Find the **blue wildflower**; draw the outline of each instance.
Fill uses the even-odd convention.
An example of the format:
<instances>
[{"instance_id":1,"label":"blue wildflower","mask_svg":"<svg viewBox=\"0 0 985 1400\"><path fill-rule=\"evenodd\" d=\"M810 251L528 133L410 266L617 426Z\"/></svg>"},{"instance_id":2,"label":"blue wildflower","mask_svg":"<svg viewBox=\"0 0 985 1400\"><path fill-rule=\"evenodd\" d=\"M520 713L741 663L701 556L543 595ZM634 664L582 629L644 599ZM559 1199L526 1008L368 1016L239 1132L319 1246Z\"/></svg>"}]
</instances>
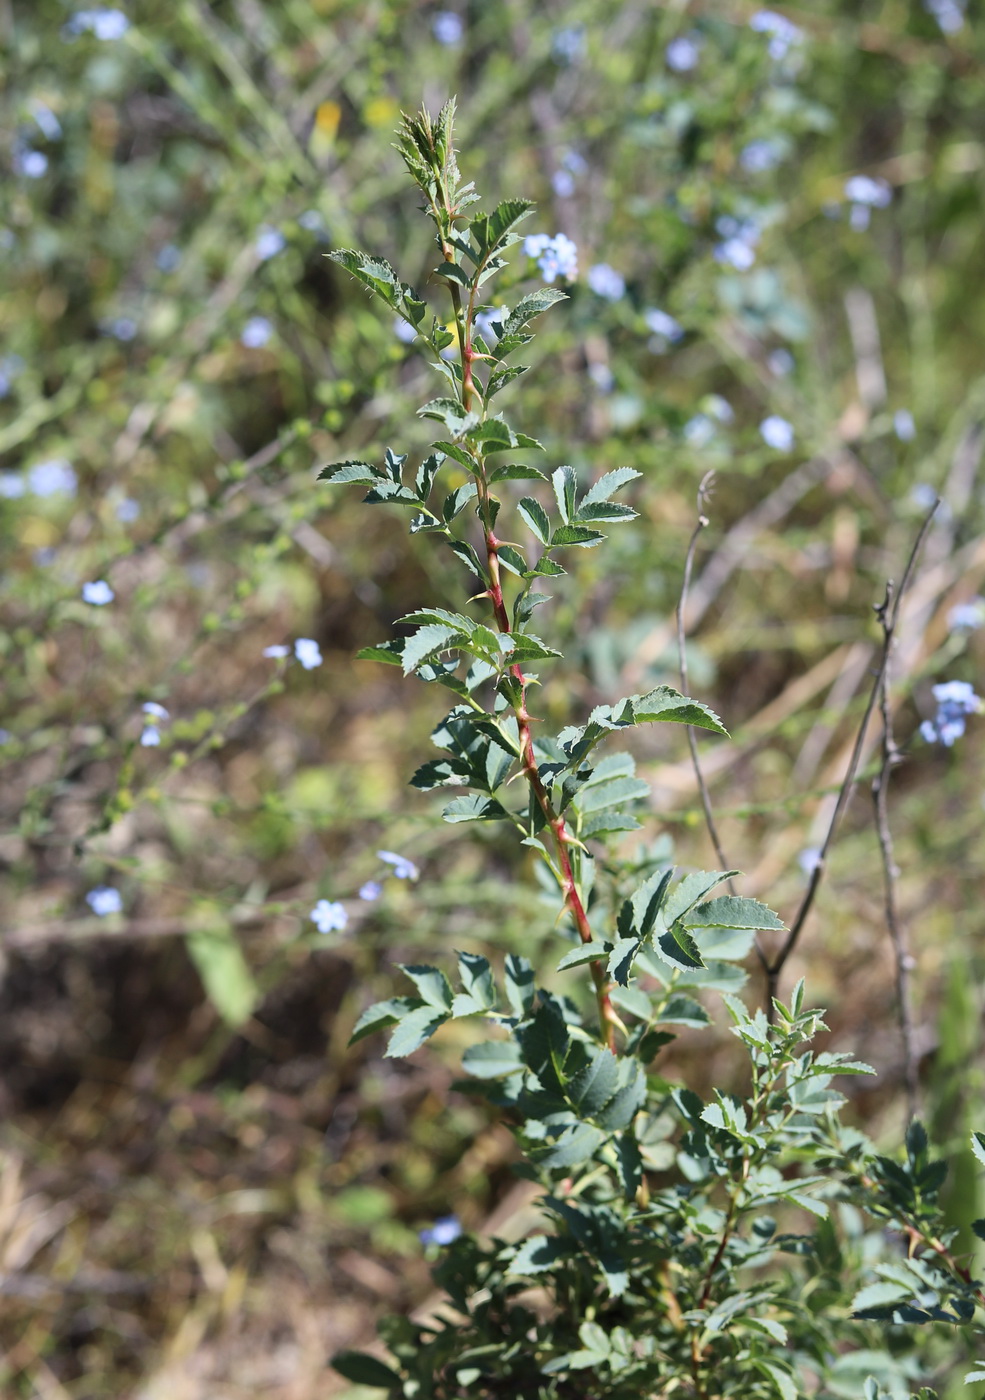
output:
<instances>
[{"instance_id":1,"label":"blue wildflower","mask_svg":"<svg viewBox=\"0 0 985 1400\"><path fill-rule=\"evenodd\" d=\"M28 470L28 481L30 489L37 496L46 497L62 493L74 496L77 486L77 479L75 471L66 459L56 458L37 463Z\"/></svg>"},{"instance_id":2,"label":"blue wildflower","mask_svg":"<svg viewBox=\"0 0 985 1400\"><path fill-rule=\"evenodd\" d=\"M122 11L115 9L98 8L77 11L64 26L63 33L73 36L89 31L99 41L113 41L122 38L130 26L130 21Z\"/></svg>"},{"instance_id":3,"label":"blue wildflower","mask_svg":"<svg viewBox=\"0 0 985 1400\"><path fill-rule=\"evenodd\" d=\"M552 42L552 54L556 62L563 65L572 65L578 62L584 54L586 38L584 26L578 25L564 28L555 32Z\"/></svg>"},{"instance_id":4,"label":"blue wildflower","mask_svg":"<svg viewBox=\"0 0 985 1400\"><path fill-rule=\"evenodd\" d=\"M546 283L552 283L559 277L569 282L577 279L577 245L562 232L553 237L543 234L529 236L523 241L524 252L536 262Z\"/></svg>"},{"instance_id":5,"label":"blue wildflower","mask_svg":"<svg viewBox=\"0 0 985 1400\"><path fill-rule=\"evenodd\" d=\"M280 253L286 246L285 236L277 229L270 226L264 225L259 230L254 247L256 255L261 262L266 261Z\"/></svg>"},{"instance_id":6,"label":"blue wildflower","mask_svg":"<svg viewBox=\"0 0 985 1400\"><path fill-rule=\"evenodd\" d=\"M744 170L751 174L764 173L774 168L782 158L783 146L779 141L762 139L750 142L740 151L739 162Z\"/></svg>"},{"instance_id":7,"label":"blue wildflower","mask_svg":"<svg viewBox=\"0 0 985 1400\"><path fill-rule=\"evenodd\" d=\"M290 656L290 648L282 644L275 644L265 648L262 653L265 658L274 659L282 659Z\"/></svg>"},{"instance_id":8,"label":"blue wildflower","mask_svg":"<svg viewBox=\"0 0 985 1400\"><path fill-rule=\"evenodd\" d=\"M908 409L901 409L894 412L893 423L895 434L900 441L907 442L914 439L916 432L915 422L912 415Z\"/></svg>"},{"instance_id":9,"label":"blue wildflower","mask_svg":"<svg viewBox=\"0 0 985 1400\"><path fill-rule=\"evenodd\" d=\"M932 720L925 720L920 727L921 736L929 743L939 742L946 747L952 747L954 742L964 734L967 715L976 713L982 708L982 702L968 682L951 681L935 685L931 690L938 707L937 713Z\"/></svg>"},{"instance_id":10,"label":"blue wildflower","mask_svg":"<svg viewBox=\"0 0 985 1400\"><path fill-rule=\"evenodd\" d=\"M267 344L273 332L272 324L267 318L260 316L250 317L246 323L240 336L240 341L243 346L251 349L260 348Z\"/></svg>"},{"instance_id":11,"label":"blue wildflower","mask_svg":"<svg viewBox=\"0 0 985 1400\"><path fill-rule=\"evenodd\" d=\"M13 159L13 165L16 172L30 179L41 179L47 171L49 163L47 156L43 153L29 148L25 148L15 153Z\"/></svg>"},{"instance_id":12,"label":"blue wildflower","mask_svg":"<svg viewBox=\"0 0 985 1400\"><path fill-rule=\"evenodd\" d=\"M392 866L394 876L398 879L418 880L419 876L419 869L413 862L397 853L385 850L379 850L376 854L381 861Z\"/></svg>"},{"instance_id":13,"label":"blue wildflower","mask_svg":"<svg viewBox=\"0 0 985 1400\"><path fill-rule=\"evenodd\" d=\"M619 300L625 292L625 282L623 277L607 263L601 263L593 266L589 269L586 278L589 287L597 295L603 299L613 301Z\"/></svg>"},{"instance_id":14,"label":"blue wildflower","mask_svg":"<svg viewBox=\"0 0 985 1400\"><path fill-rule=\"evenodd\" d=\"M692 446L698 448L704 447L711 441L715 434L715 424L707 414L699 413L686 422L683 429L683 435L686 441Z\"/></svg>"},{"instance_id":15,"label":"blue wildflower","mask_svg":"<svg viewBox=\"0 0 985 1400\"><path fill-rule=\"evenodd\" d=\"M7 499L17 499L25 495L27 488L27 484L21 474L13 471L0 472L0 498Z\"/></svg>"},{"instance_id":16,"label":"blue wildflower","mask_svg":"<svg viewBox=\"0 0 985 1400\"><path fill-rule=\"evenodd\" d=\"M772 10L759 10L749 20L749 27L755 32L769 34L768 52L770 57L777 61L784 59L790 49L802 42L804 35L800 29L784 16Z\"/></svg>"},{"instance_id":17,"label":"blue wildflower","mask_svg":"<svg viewBox=\"0 0 985 1400\"><path fill-rule=\"evenodd\" d=\"M161 248L156 256L155 261L157 268L166 274L176 271L181 262L182 255L180 249L172 243L168 243Z\"/></svg>"},{"instance_id":18,"label":"blue wildflower","mask_svg":"<svg viewBox=\"0 0 985 1400\"><path fill-rule=\"evenodd\" d=\"M942 32L949 34L959 32L963 27L965 22L964 5L963 0L924 0L924 8L936 21Z\"/></svg>"},{"instance_id":19,"label":"blue wildflower","mask_svg":"<svg viewBox=\"0 0 985 1400\"><path fill-rule=\"evenodd\" d=\"M343 905L339 902L320 899L310 913L310 917L320 933L325 934L335 931L341 932L346 928L348 921L348 915Z\"/></svg>"},{"instance_id":20,"label":"blue wildflower","mask_svg":"<svg viewBox=\"0 0 985 1400\"><path fill-rule=\"evenodd\" d=\"M114 601L115 593L106 580L98 580L84 583L81 590L83 600L87 603L94 606L104 606Z\"/></svg>"},{"instance_id":21,"label":"blue wildflower","mask_svg":"<svg viewBox=\"0 0 985 1400\"><path fill-rule=\"evenodd\" d=\"M94 887L84 896L93 913L98 917L102 917L121 912L122 908L122 899L119 891L112 887Z\"/></svg>"},{"instance_id":22,"label":"blue wildflower","mask_svg":"<svg viewBox=\"0 0 985 1400\"><path fill-rule=\"evenodd\" d=\"M52 141L60 139L62 135L61 125L53 111L43 101L36 100L31 103L31 113L39 129L47 140Z\"/></svg>"},{"instance_id":23,"label":"blue wildflower","mask_svg":"<svg viewBox=\"0 0 985 1400\"><path fill-rule=\"evenodd\" d=\"M146 724L142 732L140 738L140 745L143 747L158 747L161 743L161 734L159 729L156 725Z\"/></svg>"},{"instance_id":24,"label":"blue wildflower","mask_svg":"<svg viewBox=\"0 0 985 1400\"><path fill-rule=\"evenodd\" d=\"M436 40L445 47L455 47L461 42L464 32L463 20L454 12L445 10L437 13L432 22L432 32Z\"/></svg>"},{"instance_id":25,"label":"blue wildflower","mask_svg":"<svg viewBox=\"0 0 985 1400\"><path fill-rule=\"evenodd\" d=\"M383 885L377 881L370 880L364 883L359 889L358 894L360 899L367 902L373 902L377 900L382 893Z\"/></svg>"},{"instance_id":26,"label":"blue wildflower","mask_svg":"<svg viewBox=\"0 0 985 1400\"><path fill-rule=\"evenodd\" d=\"M767 359L767 365L771 373L778 377L784 377L790 374L795 367L795 361L793 356L787 349L780 347L771 352Z\"/></svg>"},{"instance_id":27,"label":"blue wildflower","mask_svg":"<svg viewBox=\"0 0 985 1400\"><path fill-rule=\"evenodd\" d=\"M820 847L807 847L800 852L797 858L797 862L804 875L810 876L819 865L822 851Z\"/></svg>"},{"instance_id":28,"label":"blue wildflower","mask_svg":"<svg viewBox=\"0 0 985 1400\"><path fill-rule=\"evenodd\" d=\"M789 452L793 447L795 440L794 428L788 421L777 415L771 415L760 423L760 433L765 443L770 447L781 452Z\"/></svg>"},{"instance_id":29,"label":"blue wildflower","mask_svg":"<svg viewBox=\"0 0 985 1400\"><path fill-rule=\"evenodd\" d=\"M665 61L671 70L677 72L687 72L692 70L699 62L702 43L701 38L697 33L685 34L670 41L665 50Z\"/></svg>"},{"instance_id":30,"label":"blue wildflower","mask_svg":"<svg viewBox=\"0 0 985 1400\"><path fill-rule=\"evenodd\" d=\"M139 503L132 498L126 496L117 506L115 512L117 519L122 523L131 523L139 517L141 510Z\"/></svg>"},{"instance_id":31,"label":"blue wildflower","mask_svg":"<svg viewBox=\"0 0 985 1400\"><path fill-rule=\"evenodd\" d=\"M456 1215L449 1215L436 1220L432 1226L419 1232L421 1242L426 1245L433 1245L441 1247L447 1246L462 1235L462 1225Z\"/></svg>"},{"instance_id":32,"label":"blue wildflower","mask_svg":"<svg viewBox=\"0 0 985 1400\"><path fill-rule=\"evenodd\" d=\"M684 329L675 319L665 311L655 308L650 308L643 313L643 320L656 339L665 344L651 347L657 349L666 349L666 343L675 343L681 339L685 333Z\"/></svg>"},{"instance_id":33,"label":"blue wildflower","mask_svg":"<svg viewBox=\"0 0 985 1400\"><path fill-rule=\"evenodd\" d=\"M985 624L985 598L977 597L971 600L957 605L948 611L947 622L949 632L980 630Z\"/></svg>"},{"instance_id":34,"label":"blue wildflower","mask_svg":"<svg viewBox=\"0 0 985 1400\"><path fill-rule=\"evenodd\" d=\"M315 669L322 664L323 658L318 644L315 640L307 638L298 638L294 644L294 653L296 658L305 670Z\"/></svg>"}]
</instances>

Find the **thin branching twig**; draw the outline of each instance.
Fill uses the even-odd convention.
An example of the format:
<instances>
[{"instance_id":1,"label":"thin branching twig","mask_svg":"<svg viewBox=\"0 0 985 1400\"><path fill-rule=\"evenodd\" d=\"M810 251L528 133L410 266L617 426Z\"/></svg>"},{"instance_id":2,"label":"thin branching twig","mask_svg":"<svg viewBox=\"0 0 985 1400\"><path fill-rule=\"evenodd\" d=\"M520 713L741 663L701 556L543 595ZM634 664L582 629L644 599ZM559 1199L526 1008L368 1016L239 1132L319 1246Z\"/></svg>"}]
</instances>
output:
<instances>
[{"instance_id":1,"label":"thin branching twig","mask_svg":"<svg viewBox=\"0 0 985 1400\"><path fill-rule=\"evenodd\" d=\"M690 692L686 651L685 614L694 558L700 533L710 524L703 508L711 494L715 475L714 471L708 471L701 480L697 496L697 521L687 549L681 592L677 612L677 637L679 666L682 690L685 695ZM721 870L729 870L713 813L709 792L702 772L694 727L689 724L687 734L691 757L707 829ZM726 883L730 893L736 893L732 879Z\"/></svg>"},{"instance_id":2,"label":"thin branching twig","mask_svg":"<svg viewBox=\"0 0 985 1400\"><path fill-rule=\"evenodd\" d=\"M918 1063L914 1034L910 987L910 975L914 965L905 928L899 919L896 895L896 882L900 873L895 861L888 811L888 790L891 771L902 760L895 742L889 698L889 665L883 670L879 696L879 705L883 723L880 769L873 781L872 788L884 881L885 917L894 955L897 1007L904 1055L904 1074L909 1120L916 1118L920 1112ZM876 609L888 658L899 610L899 596L894 594L893 583L888 581L884 601Z\"/></svg>"},{"instance_id":3,"label":"thin branching twig","mask_svg":"<svg viewBox=\"0 0 985 1400\"><path fill-rule=\"evenodd\" d=\"M775 958L765 964L767 980L766 1014L771 1017L780 975L786 962L796 946L812 906L824 872L828 853L850 797L863 751L869 721L883 693L887 675L890 655L899 620L902 601L912 576L915 564L940 502L938 498L928 513L919 530L910 553L895 600L891 618L883 629L883 645L879 665L853 748L848 766L818 859L811 872L808 886L789 931Z\"/></svg>"}]
</instances>

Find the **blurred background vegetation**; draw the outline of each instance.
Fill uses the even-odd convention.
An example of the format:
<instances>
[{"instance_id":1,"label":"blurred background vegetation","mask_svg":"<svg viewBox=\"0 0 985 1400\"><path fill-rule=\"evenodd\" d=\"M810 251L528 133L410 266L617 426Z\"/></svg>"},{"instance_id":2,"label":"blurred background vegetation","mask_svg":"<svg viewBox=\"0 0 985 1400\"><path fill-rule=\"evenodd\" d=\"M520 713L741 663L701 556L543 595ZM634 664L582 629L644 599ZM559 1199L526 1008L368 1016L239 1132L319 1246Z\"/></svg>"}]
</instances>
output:
<instances>
[{"instance_id":1,"label":"blurred background vegetation","mask_svg":"<svg viewBox=\"0 0 985 1400\"><path fill-rule=\"evenodd\" d=\"M528 231L573 238L581 267L568 302L546 319L510 416L587 475L622 464L640 469L637 524L572 563L551 610L570 662L544 676L540 712L556 721L677 675L672 623L700 479L718 472L688 611L691 692L721 712L735 739L702 745L728 859L747 872L743 888L790 916L845 767L879 641L873 614L937 491L944 498L906 608L894 672L895 731L906 755L892 789L901 906L917 960L917 1031L932 1132L951 1157L954 1221L984 1213L963 1148L981 1093L983 722L948 749L920 739L936 681L977 681L983 658L985 327L985 27L977 0L823 0L764 14L738 0L448 0L448 7L405 0L134 0L123 10L0 0L3 89L0 214L0 873L0 1294L0 1392L14 1397L309 1398L346 1388L324 1368L333 1349L366 1343L380 1310L418 1306L429 1291L420 1228L452 1209L472 1228L525 1229L506 1128L454 1089L455 1029L410 1063L383 1061L379 1038L344 1048L359 1011L393 986L395 962L438 959L454 946L533 954L551 941L555 901L531 918L529 862L497 834L442 826L435 801L406 787L443 709L441 698L353 655L414 605L460 597L459 565L405 542L402 521L314 482L325 461L416 449L430 439L412 411L438 389L430 370L324 252L353 244L387 256L420 287L434 253L391 141L399 113L458 94L463 167L485 198L536 197ZM903 1122L902 1067L869 785L873 747L789 981L804 972L838 1044L878 1067L852 1108L869 1133L893 1143ZM683 865L713 865L682 734L640 742L648 840L665 839ZM733 1050L692 1061L685 1033L662 1071L726 1085ZM319 643L320 667L262 655L302 636ZM319 898L344 904L347 928L320 935L309 915ZM380 847L412 859L420 881L386 879ZM500 294L537 274L519 255ZM384 883L378 901L358 899L366 880Z\"/></svg>"}]
</instances>

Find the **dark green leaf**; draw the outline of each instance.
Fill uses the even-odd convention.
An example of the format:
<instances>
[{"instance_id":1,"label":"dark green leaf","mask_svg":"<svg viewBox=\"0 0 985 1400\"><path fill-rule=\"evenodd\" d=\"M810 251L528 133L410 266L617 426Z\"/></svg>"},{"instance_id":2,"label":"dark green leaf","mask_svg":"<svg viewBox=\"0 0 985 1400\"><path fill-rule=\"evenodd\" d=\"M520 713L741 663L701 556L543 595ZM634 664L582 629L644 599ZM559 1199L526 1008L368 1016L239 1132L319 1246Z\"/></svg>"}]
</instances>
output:
<instances>
[{"instance_id":1,"label":"dark green leaf","mask_svg":"<svg viewBox=\"0 0 985 1400\"><path fill-rule=\"evenodd\" d=\"M550 548L556 548L566 546L576 546L588 548L594 547L601 543L605 537L601 532L577 525L562 525L555 530L550 540Z\"/></svg>"},{"instance_id":2,"label":"dark green leaf","mask_svg":"<svg viewBox=\"0 0 985 1400\"><path fill-rule=\"evenodd\" d=\"M529 497L522 497L518 504L518 511L534 535L542 544L547 545L550 535L550 522L547 513L539 502Z\"/></svg>"},{"instance_id":3,"label":"dark green leaf","mask_svg":"<svg viewBox=\"0 0 985 1400\"><path fill-rule=\"evenodd\" d=\"M705 966L696 943L685 927L677 920L671 926L667 933L663 934L658 941L663 956L676 965L686 968L701 968Z\"/></svg>"},{"instance_id":4,"label":"dark green leaf","mask_svg":"<svg viewBox=\"0 0 985 1400\"><path fill-rule=\"evenodd\" d=\"M548 480L544 473L530 466L514 463L500 466L494 469L490 474L488 480L490 485L505 480Z\"/></svg>"},{"instance_id":5,"label":"dark green leaf","mask_svg":"<svg viewBox=\"0 0 985 1400\"><path fill-rule=\"evenodd\" d=\"M398 1374L376 1358L364 1353L353 1351L343 1351L335 1354L331 1362L333 1368L346 1379L356 1384L373 1388L388 1389L400 1387L402 1392L402 1383Z\"/></svg>"},{"instance_id":6,"label":"dark green leaf","mask_svg":"<svg viewBox=\"0 0 985 1400\"><path fill-rule=\"evenodd\" d=\"M490 1079L516 1073L522 1066L518 1047L514 1042L510 1041L486 1041L469 1047L465 1052L462 1059L463 1066L470 1075L482 1079Z\"/></svg>"}]
</instances>

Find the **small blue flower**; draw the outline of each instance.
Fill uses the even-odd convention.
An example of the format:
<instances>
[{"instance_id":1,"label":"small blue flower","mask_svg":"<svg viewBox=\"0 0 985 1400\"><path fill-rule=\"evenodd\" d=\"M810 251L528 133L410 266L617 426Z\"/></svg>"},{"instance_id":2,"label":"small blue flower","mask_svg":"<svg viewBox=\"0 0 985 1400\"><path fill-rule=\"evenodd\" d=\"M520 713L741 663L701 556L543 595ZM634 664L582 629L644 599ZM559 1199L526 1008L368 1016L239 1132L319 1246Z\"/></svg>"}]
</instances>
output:
<instances>
[{"instance_id":1,"label":"small blue flower","mask_svg":"<svg viewBox=\"0 0 985 1400\"><path fill-rule=\"evenodd\" d=\"M254 246L256 255L261 262L266 261L280 253L286 247L286 240L284 236L278 229L265 225L260 228Z\"/></svg>"},{"instance_id":2,"label":"small blue flower","mask_svg":"<svg viewBox=\"0 0 985 1400\"><path fill-rule=\"evenodd\" d=\"M157 702L149 701L142 704L142 712L152 717L160 720L167 721L170 717L169 711L162 705Z\"/></svg>"},{"instance_id":3,"label":"small blue flower","mask_svg":"<svg viewBox=\"0 0 985 1400\"><path fill-rule=\"evenodd\" d=\"M938 498L936 490L929 483L915 483L909 493L909 500L918 509L929 511Z\"/></svg>"},{"instance_id":4,"label":"small blue flower","mask_svg":"<svg viewBox=\"0 0 985 1400\"><path fill-rule=\"evenodd\" d=\"M0 498L7 499L17 499L23 497L27 490L27 484L21 474L13 471L5 471L0 474Z\"/></svg>"},{"instance_id":5,"label":"small blue flower","mask_svg":"<svg viewBox=\"0 0 985 1400\"><path fill-rule=\"evenodd\" d=\"M294 653L296 658L305 670L315 669L323 663L323 658L318 644L315 640L307 638L298 638L294 644Z\"/></svg>"},{"instance_id":6,"label":"small blue flower","mask_svg":"<svg viewBox=\"0 0 985 1400\"><path fill-rule=\"evenodd\" d=\"M317 209L310 209L303 212L298 218L298 224L308 232L318 235L326 234L326 228L323 216Z\"/></svg>"},{"instance_id":7,"label":"small blue flower","mask_svg":"<svg viewBox=\"0 0 985 1400\"><path fill-rule=\"evenodd\" d=\"M135 339L138 333L139 327L137 322L133 317L121 316L112 319L105 323L105 332L121 342L129 342Z\"/></svg>"},{"instance_id":8,"label":"small blue flower","mask_svg":"<svg viewBox=\"0 0 985 1400\"><path fill-rule=\"evenodd\" d=\"M182 256L180 249L172 243L167 243L160 249L156 257L155 262L158 269L167 274L176 271L181 262Z\"/></svg>"},{"instance_id":9,"label":"small blue flower","mask_svg":"<svg viewBox=\"0 0 985 1400\"><path fill-rule=\"evenodd\" d=\"M77 487L77 479L75 471L66 459L56 458L37 463L28 470L28 481L30 489L37 496L48 497L57 494L75 495Z\"/></svg>"},{"instance_id":10,"label":"small blue flower","mask_svg":"<svg viewBox=\"0 0 985 1400\"><path fill-rule=\"evenodd\" d=\"M977 597L969 601L955 606L948 612L947 623L949 632L978 630L985 626L985 598Z\"/></svg>"},{"instance_id":11,"label":"small blue flower","mask_svg":"<svg viewBox=\"0 0 985 1400\"><path fill-rule=\"evenodd\" d=\"M82 597L85 602L94 606L104 606L114 601L115 593L106 580L98 580L84 583L82 587Z\"/></svg>"},{"instance_id":12,"label":"small blue flower","mask_svg":"<svg viewBox=\"0 0 985 1400\"><path fill-rule=\"evenodd\" d=\"M775 140L755 140L746 145L740 153L739 162L742 168L751 174L764 173L774 168L783 157L783 144Z\"/></svg>"},{"instance_id":13,"label":"small blue flower","mask_svg":"<svg viewBox=\"0 0 985 1400\"><path fill-rule=\"evenodd\" d=\"M797 857L797 862L804 875L810 876L818 866L820 862L822 852L820 847L809 847L802 850Z\"/></svg>"},{"instance_id":14,"label":"small blue flower","mask_svg":"<svg viewBox=\"0 0 985 1400\"><path fill-rule=\"evenodd\" d=\"M795 361L793 356L787 349L780 347L771 352L767 359L767 365L771 373L778 377L784 377L790 374L795 368Z\"/></svg>"},{"instance_id":15,"label":"small blue flower","mask_svg":"<svg viewBox=\"0 0 985 1400\"><path fill-rule=\"evenodd\" d=\"M552 54L556 62L563 65L572 65L578 62L584 54L586 37L584 26L578 25L564 28L555 32L552 42Z\"/></svg>"},{"instance_id":16,"label":"small blue flower","mask_svg":"<svg viewBox=\"0 0 985 1400\"><path fill-rule=\"evenodd\" d=\"M924 8L936 21L942 31L947 34L956 33L963 28L965 21L963 0L924 0Z\"/></svg>"},{"instance_id":17,"label":"small blue flower","mask_svg":"<svg viewBox=\"0 0 985 1400\"><path fill-rule=\"evenodd\" d=\"M122 908L122 899L119 891L112 887L96 887L88 892L85 897L93 913L98 917L102 917L121 912Z\"/></svg>"},{"instance_id":18,"label":"small blue flower","mask_svg":"<svg viewBox=\"0 0 985 1400\"><path fill-rule=\"evenodd\" d=\"M693 33L675 38L667 46L665 50L665 61L671 70L677 72L688 72L695 68L699 62L702 43L700 35Z\"/></svg>"},{"instance_id":19,"label":"small blue flower","mask_svg":"<svg viewBox=\"0 0 985 1400\"><path fill-rule=\"evenodd\" d=\"M932 692L939 709L933 719L924 721L920 727L921 736L929 743L939 742L946 747L952 747L954 742L964 734L966 716L981 711L982 702L968 682L951 681L933 685Z\"/></svg>"},{"instance_id":20,"label":"small blue flower","mask_svg":"<svg viewBox=\"0 0 985 1400\"><path fill-rule=\"evenodd\" d=\"M707 414L699 413L686 422L683 429L683 435L686 441L692 446L698 448L704 447L713 439L716 430L714 422Z\"/></svg>"},{"instance_id":21,"label":"small blue flower","mask_svg":"<svg viewBox=\"0 0 985 1400\"><path fill-rule=\"evenodd\" d=\"M913 417L909 410L901 409L894 412L893 423L895 434L900 441L907 442L913 440L916 434L916 429Z\"/></svg>"},{"instance_id":22,"label":"small blue flower","mask_svg":"<svg viewBox=\"0 0 985 1400\"><path fill-rule=\"evenodd\" d=\"M116 518L122 523L131 523L139 517L141 510L139 503L132 498L127 497L120 501L115 510Z\"/></svg>"},{"instance_id":23,"label":"small blue flower","mask_svg":"<svg viewBox=\"0 0 985 1400\"><path fill-rule=\"evenodd\" d=\"M287 645L279 644L275 644L265 648L262 653L265 658L274 659L282 659L290 656L290 649Z\"/></svg>"},{"instance_id":24,"label":"small blue flower","mask_svg":"<svg viewBox=\"0 0 985 1400\"><path fill-rule=\"evenodd\" d=\"M348 921L348 915L343 905L338 901L333 902L321 898L310 912L310 917L320 933L325 934L335 931L341 932L346 928Z\"/></svg>"},{"instance_id":25,"label":"small blue flower","mask_svg":"<svg viewBox=\"0 0 985 1400\"><path fill-rule=\"evenodd\" d=\"M367 902L373 902L377 900L382 893L383 885L376 881L371 880L364 883L359 889L358 894L360 899Z\"/></svg>"},{"instance_id":26,"label":"small blue flower","mask_svg":"<svg viewBox=\"0 0 985 1400\"><path fill-rule=\"evenodd\" d=\"M41 179L47 171L49 163L47 156L43 153L32 149L27 148L15 153L13 160L13 165L16 172L30 179Z\"/></svg>"},{"instance_id":27,"label":"small blue flower","mask_svg":"<svg viewBox=\"0 0 985 1400\"><path fill-rule=\"evenodd\" d=\"M273 332L272 324L266 317L256 316L247 320L240 337L240 341L243 346L251 349L260 348L267 344Z\"/></svg>"},{"instance_id":28,"label":"small blue flower","mask_svg":"<svg viewBox=\"0 0 985 1400\"><path fill-rule=\"evenodd\" d=\"M34 100L31 105L31 113L38 127L46 139L50 141L55 141L61 138L62 134L61 124L55 114L45 103L39 100Z\"/></svg>"},{"instance_id":29,"label":"small blue flower","mask_svg":"<svg viewBox=\"0 0 985 1400\"><path fill-rule=\"evenodd\" d=\"M464 25L459 15L452 11L445 10L437 13L432 22L432 32L436 40L445 47L455 47L461 42L464 34Z\"/></svg>"},{"instance_id":30,"label":"small blue flower","mask_svg":"<svg viewBox=\"0 0 985 1400\"><path fill-rule=\"evenodd\" d=\"M143 747L158 747L161 743L161 733L157 726L148 724L143 730L140 737L140 745Z\"/></svg>"},{"instance_id":31,"label":"small blue flower","mask_svg":"<svg viewBox=\"0 0 985 1400\"><path fill-rule=\"evenodd\" d=\"M619 300L625 294L625 282L623 277L607 263L601 263L592 266L588 271L586 278L589 288L597 295L603 299L613 301Z\"/></svg>"},{"instance_id":32,"label":"small blue flower","mask_svg":"<svg viewBox=\"0 0 985 1400\"><path fill-rule=\"evenodd\" d=\"M648 328L658 340L672 344L680 340L685 334L684 328L670 315L664 311L656 308L652 308L643 312L643 318Z\"/></svg>"},{"instance_id":33,"label":"small blue flower","mask_svg":"<svg viewBox=\"0 0 985 1400\"><path fill-rule=\"evenodd\" d=\"M77 11L64 26L63 33L73 36L89 31L99 41L113 41L122 38L130 26L130 22L124 13L116 9L97 8Z\"/></svg>"},{"instance_id":34,"label":"small blue flower","mask_svg":"<svg viewBox=\"0 0 985 1400\"><path fill-rule=\"evenodd\" d=\"M574 176L566 170L561 169L555 172L551 178L552 189L559 198L570 198L574 194L576 186Z\"/></svg>"},{"instance_id":35,"label":"small blue flower","mask_svg":"<svg viewBox=\"0 0 985 1400\"><path fill-rule=\"evenodd\" d=\"M460 1237L462 1233L462 1225L456 1215L449 1215L436 1220L432 1226L419 1232L421 1242L426 1245L433 1245L441 1247L447 1246Z\"/></svg>"},{"instance_id":36,"label":"small blue flower","mask_svg":"<svg viewBox=\"0 0 985 1400\"><path fill-rule=\"evenodd\" d=\"M588 371L589 377L602 394L608 394L612 392L615 386L615 376L610 366L602 362L596 361L589 364Z\"/></svg>"},{"instance_id":37,"label":"small blue flower","mask_svg":"<svg viewBox=\"0 0 985 1400\"><path fill-rule=\"evenodd\" d=\"M776 61L782 60L793 46L800 44L804 37L803 32L782 14L769 10L759 10L749 19L749 26L754 32L769 34L768 54Z\"/></svg>"},{"instance_id":38,"label":"small blue flower","mask_svg":"<svg viewBox=\"0 0 985 1400\"><path fill-rule=\"evenodd\" d=\"M380 860L392 866L394 875L398 879L418 880L419 876L418 867L410 860L396 853L385 850L379 850L376 854Z\"/></svg>"},{"instance_id":39,"label":"small blue flower","mask_svg":"<svg viewBox=\"0 0 985 1400\"><path fill-rule=\"evenodd\" d=\"M552 283L559 277L569 282L577 279L577 245L562 232L553 237L543 234L529 236L523 241L524 252L536 262L546 283Z\"/></svg>"},{"instance_id":40,"label":"small blue flower","mask_svg":"<svg viewBox=\"0 0 985 1400\"><path fill-rule=\"evenodd\" d=\"M793 426L785 419L777 415L771 415L760 423L760 433L765 443L770 447L781 452L788 452L793 448L795 440L795 434Z\"/></svg>"}]
</instances>

